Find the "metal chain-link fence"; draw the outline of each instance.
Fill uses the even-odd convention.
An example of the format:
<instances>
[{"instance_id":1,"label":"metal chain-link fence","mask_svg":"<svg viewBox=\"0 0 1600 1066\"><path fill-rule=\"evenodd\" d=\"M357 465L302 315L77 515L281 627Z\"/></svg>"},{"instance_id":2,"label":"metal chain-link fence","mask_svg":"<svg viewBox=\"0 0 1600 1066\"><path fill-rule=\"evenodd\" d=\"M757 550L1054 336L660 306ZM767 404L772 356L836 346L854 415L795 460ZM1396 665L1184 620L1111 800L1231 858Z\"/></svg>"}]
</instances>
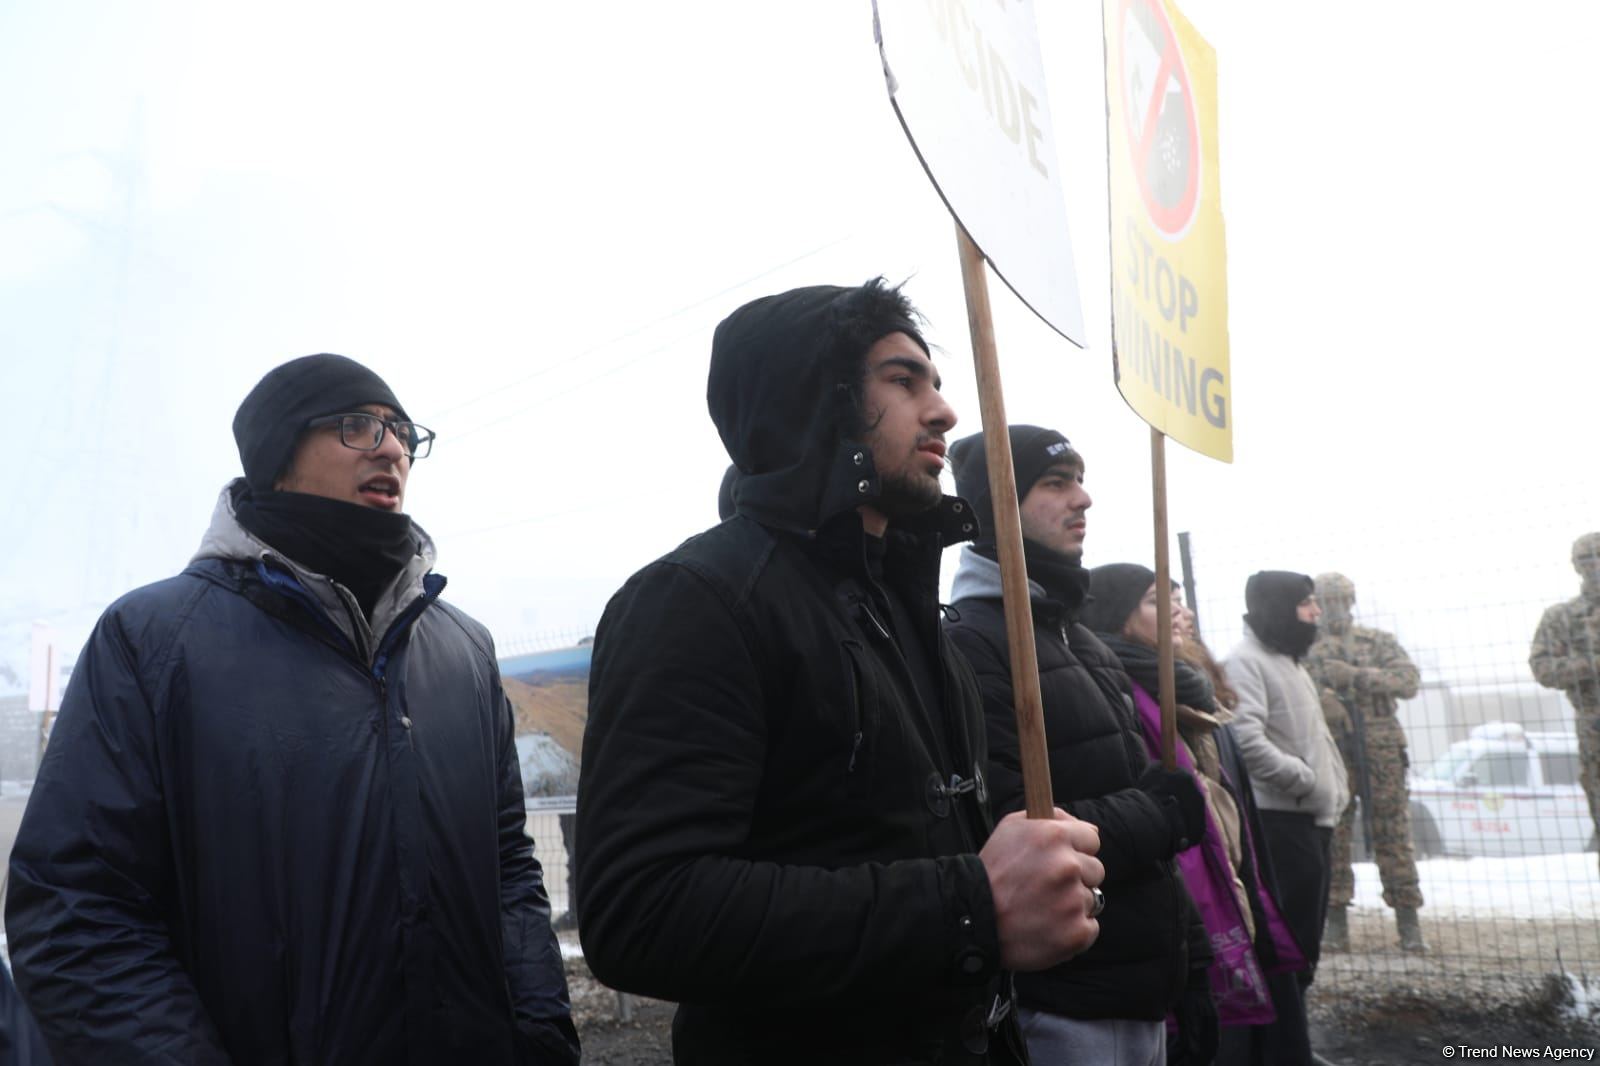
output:
<instances>
[{"instance_id":1,"label":"metal chain-link fence","mask_svg":"<svg viewBox=\"0 0 1600 1066\"><path fill-rule=\"evenodd\" d=\"M1203 639L1221 661L1243 637L1244 587L1249 574L1266 569L1343 574L1355 586L1354 625L1393 635L1421 676L1415 693L1392 704L1405 749L1386 770L1385 723L1366 722L1365 746L1345 740L1345 761L1359 798L1347 820L1351 860L1343 889L1337 868L1315 996L1343 998L1407 993L1459 1001L1511 1002L1554 976L1579 988L1600 988L1600 866L1594 822L1581 780L1580 731L1595 729L1600 706L1578 712L1565 692L1540 685L1528 663L1546 608L1579 598L1580 580L1569 559L1573 540L1588 529L1578 515L1552 515L1548 527L1523 538L1531 550L1506 552L1497 538L1431 537L1418 530L1310 531L1303 537L1194 534L1182 538L1192 560L1187 581ZM1414 908L1421 942L1402 946L1402 912ZM1566 649L1600 664L1600 645ZM1185 578L1174 556L1173 579ZM1600 624L1600 601L1591 615Z\"/></svg>"},{"instance_id":2,"label":"metal chain-link fence","mask_svg":"<svg viewBox=\"0 0 1600 1066\"><path fill-rule=\"evenodd\" d=\"M1578 733L1585 724L1564 692L1539 685L1528 665L1532 642L1546 608L1579 596L1579 579L1570 562L1571 541L1586 530L1579 508L1552 509L1518 552L1488 551L1471 539L1427 530L1311 530L1289 539L1278 533L1185 536L1190 593L1205 643L1221 661L1243 637L1244 585L1261 568L1344 574L1355 587L1354 625L1391 634L1418 670L1415 694L1395 700L1394 716L1405 744L1403 828L1378 816L1394 806L1373 801L1371 773L1349 820L1350 876L1333 894L1348 899L1343 930L1325 946L1313 996L1341 998L1414 994L1453 1002L1510 1003L1555 976L1580 988L1600 988L1600 853L1581 779ZM587 634L554 633L500 639L503 669L523 734L542 731L573 757L573 787L529 777L529 819L557 919L569 924L573 794L586 702ZM1395 906L1414 902L1423 950L1403 950ZM1393 850L1396 837L1410 841L1416 899L1403 886L1413 875L1375 852ZM1175 556L1173 578L1186 577Z\"/></svg>"}]
</instances>

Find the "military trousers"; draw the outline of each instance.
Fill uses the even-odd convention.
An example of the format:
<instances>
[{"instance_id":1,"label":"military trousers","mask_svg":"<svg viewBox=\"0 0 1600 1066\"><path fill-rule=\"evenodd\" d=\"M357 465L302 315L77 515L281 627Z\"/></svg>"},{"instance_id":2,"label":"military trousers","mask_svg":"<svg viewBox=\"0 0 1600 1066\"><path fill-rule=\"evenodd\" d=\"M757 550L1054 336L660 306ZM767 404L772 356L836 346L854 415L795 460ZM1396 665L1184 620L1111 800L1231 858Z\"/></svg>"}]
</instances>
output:
<instances>
[{"instance_id":1,"label":"military trousers","mask_svg":"<svg viewBox=\"0 0 1600 1066\"><path fill-rule=\"evenodd\" d=\"M1365 721L1366 767L1370 787L1371 819L1371 843L1380 878L1384 903L1391 908L1419 908L1423 905L1412 840L1406 772L1409 764L1403 730L1394 718L1373 718ZM1347 907L1353 899L1352 838L1358 804L1349 804L1335 830L1332 843L1329 906ZM1346 770L1353 787L1358 778L1358 770L1346 757Z\"/></svg>"}]
</instances>

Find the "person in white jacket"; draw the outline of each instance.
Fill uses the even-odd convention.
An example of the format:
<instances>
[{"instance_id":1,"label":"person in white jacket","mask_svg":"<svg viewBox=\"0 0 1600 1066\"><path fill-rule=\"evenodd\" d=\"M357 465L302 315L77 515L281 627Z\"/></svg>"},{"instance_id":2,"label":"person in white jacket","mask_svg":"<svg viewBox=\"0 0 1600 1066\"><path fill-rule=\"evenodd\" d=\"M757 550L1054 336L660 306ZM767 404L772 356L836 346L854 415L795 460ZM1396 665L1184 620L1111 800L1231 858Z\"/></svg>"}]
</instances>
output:
<instances>
[{"instance_id":1,"label":"person in white jacket","mask_svg":"<svg viewBox=\"0 0 1600 1066\"><path fill-rule=\"evenodd\" d=\"M1345 768L1323 716L1318 688L1300 662L1315 640L1320 613L1311 576L1287 571L1260 571L1249 578L1246 587L1245 634L1223 666L1240 699L1231 728L1249 774L1285 918L1310 965L1304 972L1273 979L1273 996L1279 1017L1263 1035L1273 1063L1312 1063L1304 1010L1304 990L1311 982L1319 952L1329 893L1331 837L1349 798Z\"/></svg>"}]
</instances>

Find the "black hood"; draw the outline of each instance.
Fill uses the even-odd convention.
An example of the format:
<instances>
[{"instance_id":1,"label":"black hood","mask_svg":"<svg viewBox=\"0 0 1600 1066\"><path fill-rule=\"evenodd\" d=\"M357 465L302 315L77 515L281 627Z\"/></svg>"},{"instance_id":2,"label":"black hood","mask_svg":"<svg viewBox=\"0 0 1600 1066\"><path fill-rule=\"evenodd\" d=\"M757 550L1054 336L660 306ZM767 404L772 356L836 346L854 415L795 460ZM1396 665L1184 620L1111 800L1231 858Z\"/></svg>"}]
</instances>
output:
<instances>
[{"instance_id":1,"label":"black hood","mask_svg":"<svg viewBox=\"0 0 1600 1066\"><path fill-rule=\"evenodd\" d=\"M738 469L736 511L768 526L800 532L816 531L833 518L879 498L880 483L869 447L860 440L859 412L865 353L880 337L902 331L928 351L906 300L880 281L856 287L812 286L765 297L742 306L720 324L714 334L707 393L709 411L732 461ZM947 496L938 513L973 525L968 507Z\"/></svg>"},{"instance_id":2,"label":"black hood","mask_svg":"<svg viewBox=\"0 0 1600 1066\"><path fill-rule=\"evenodd\" d=\"M1247 580L1245 597L1247 609L1244 620L1263 644L1299 662L1316 640L1317 624L1302 621L1298 618L1297 607L1306 597L1315 594L1315 583L1309 575L1286 571L1259 571Z\"/></svg>"}]
</instances>

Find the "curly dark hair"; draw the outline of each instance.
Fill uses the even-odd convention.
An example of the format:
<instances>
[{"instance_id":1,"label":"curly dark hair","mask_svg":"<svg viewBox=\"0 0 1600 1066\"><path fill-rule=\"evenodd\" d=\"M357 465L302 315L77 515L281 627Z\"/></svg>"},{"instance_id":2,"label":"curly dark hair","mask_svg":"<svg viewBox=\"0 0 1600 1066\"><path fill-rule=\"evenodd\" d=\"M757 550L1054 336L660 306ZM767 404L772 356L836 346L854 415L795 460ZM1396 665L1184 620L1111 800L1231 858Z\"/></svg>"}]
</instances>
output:
<instances>
[{"instance_id":1,"label":"curly dark hair","mask_svg":"<svg viewBox=\"0 0 1600 1066\"><path fill-rule=\"evenodd\" d=\"M866 355L875 342L892 332L904 332L910 336L928 353L929 347L919 328L926 319L902 292L903 284L891 285L880 275L846 293L830 305L830 329L834 337L830 348L828 372L835 383L834 396L842 435L848 439L859 439L870 427L867 422L865 408Z\"/></svg>"}]
</instances>

